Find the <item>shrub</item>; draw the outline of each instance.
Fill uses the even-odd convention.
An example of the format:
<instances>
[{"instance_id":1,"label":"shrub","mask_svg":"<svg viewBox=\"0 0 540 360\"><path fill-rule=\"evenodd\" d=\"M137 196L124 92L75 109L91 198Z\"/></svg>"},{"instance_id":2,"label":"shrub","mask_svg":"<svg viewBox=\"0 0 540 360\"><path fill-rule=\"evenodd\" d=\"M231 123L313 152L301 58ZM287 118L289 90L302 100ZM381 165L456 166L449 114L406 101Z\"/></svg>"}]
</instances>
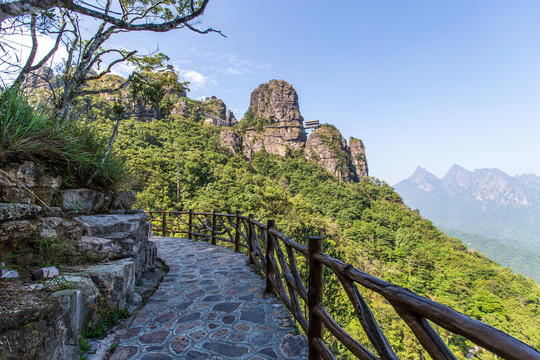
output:
<instances>
[{"instance_id":1,"label":"shrub","mask_svg":"<svg viewBox=\"0 0 540 360\"><path fill-rule=\"evenodd\" d=\"M42 106L32 106L23 92L19 89L9 88L0 93L0 166L6 163L18 163L24 161L34 161L41 164L49 175L62 175L64 182L64 187L81 187L97 168L98 172L92 183L92 187L103 189L110 188L118 184L123 178L122 163L110 153L104 164L100 164L106 149L107 141L80 123L67 121L55 118L49 110Z\"/></svg>"}]
</instances>

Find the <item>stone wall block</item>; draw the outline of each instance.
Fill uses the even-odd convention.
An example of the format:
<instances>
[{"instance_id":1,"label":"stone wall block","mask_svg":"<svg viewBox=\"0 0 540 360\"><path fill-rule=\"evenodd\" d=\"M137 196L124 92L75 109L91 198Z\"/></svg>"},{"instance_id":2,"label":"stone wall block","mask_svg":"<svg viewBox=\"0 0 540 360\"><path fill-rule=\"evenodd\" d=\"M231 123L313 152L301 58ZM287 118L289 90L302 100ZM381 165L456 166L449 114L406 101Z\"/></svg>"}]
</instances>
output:
<instances>
[{"instance_id":1,"label":"stone wall block","mask_svg":"<svg viewBox=\"0 0 540 360\"><path fill-rule=\"evenodd\" d=\"M85 306L84 307L84 318L83 323L85 327L94 325L102 320L99 314L99 297L100 293L97 287L93 282L90 277L77 275L78 274L61 274L69 283L70 288L78 290L82 293Z\"/></svg>"},{"instance_id":2,"label":"stone wall block","mask_svg":"<svg viewBox=\"0 0 540 360\"><path fill-rule=\"evenodd\" d=\"M116 259L132 257L135 261L135 270L136 278L139 279L146 267L151 268L155 267L155 257L152 252L147 251L148 247L152 247L149 241L149 236L151 225L148 220L147 215L143 213L130 214L96 215L78 217L75 220L81 223L85 230L85 234L81 240L81 245L87 250L93 250L99 259ZM147 255L152 257L147 259Z\"/></svg>"},{"instance_id":3,"label":"stone wall block","mask_svg":"<svg viewBox=\"0 0 540 360\"><path fill-rule=\"evenodd\" d=\"M9 203L0 203L0 222L6 221L10 221L36 218L42 214L43 210L40 206L36 205L29 204Z\"/></svg>"},{"instance_id":4,"label":"stone wall block","mask_svg":"<svg viewBox=\"0 0 540 360\"><path fill-rule=\"evenodd\" d=\"M33 269L32 274L36 280L53 278L59 276L59 272L58 268L54 267L42 267L44 268Z\"/></svg>"},{"instance_id":5,"label":"stone wall block","mask_svg":"<svg viewBox=\"0 0 540 360\"><path fill-rule=\"evenodd\" d=\"M21 185L23 185L29 189L43 201L49 205L56 190L62 183L62 177L52 177L44 174L40 167L31 162L24 162L23 164L13 167L5 169L7 175L0 172L0 199L5 202L31 204L37 204L36 198Z\"/></svg>"},{"instance_id":6,"label":"stone wall block","mask_svg":"<svg viewBox=\"0 0 540 360\"><path fill-rule=\"evenodd\" d=\"M115 194L114 194L111 208L115 210L128 210L132 208L134 203L136 199L136 195L134 192L130 191L119 191Z\"/></svg>"},{"instance_id":7,"label":"stone wall block","mask_svg":"<svg viewBox=\"0 0 540 360\"><path fill-rule=\"evenodd\" d=\"M95 265L81 272L81 276L86 276L90 278L98 289L105 302L99 305L101 309L114 309L118 307L120 309L125 309L128 302L132 299L135 283L135 262L131 259L122 259L110 263Z\"/></svg>"},{"instance_id":8,"label":"stone wall block","mask_svg":"<svg viewBox=\"0 0 540 360\"><path fill-rule=\"evenodd\" d=\"M56 349L50 353L51 359L58 360L79 359L79 350L78 341L83 327L84 319L84 300L81 291L77 290L63 290L53 293L52 297L58 299L59 307L57 310L60 314L60 318L54 333L48 334L54 336L58 342Z\"/></svg>"},{"instance_id":9,"label":"stone wall block","mask_svg":"<svg viewBox=\"0 0 540 360\"><path fill-rule=\"evenodd\" d=\"M68 190L62 193L61 198L61 206L63 210L67 211L87 213L98 212L102 212L109 209L111 200L112 198L110 194L87 189L74 189L72 190Z\"/></svg>"}]
</instances>

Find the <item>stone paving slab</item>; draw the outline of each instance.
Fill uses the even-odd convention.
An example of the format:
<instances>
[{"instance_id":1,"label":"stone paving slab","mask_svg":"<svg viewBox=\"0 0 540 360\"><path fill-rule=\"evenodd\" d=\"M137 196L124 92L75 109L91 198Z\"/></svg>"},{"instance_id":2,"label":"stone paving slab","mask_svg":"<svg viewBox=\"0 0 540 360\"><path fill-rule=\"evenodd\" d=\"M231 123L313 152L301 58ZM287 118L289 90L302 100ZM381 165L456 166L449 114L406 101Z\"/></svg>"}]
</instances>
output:
<instances>
[{"instance_id":1,"label":"stone paving slab","mask_svg":"<svg viewBox=\"0 0 540 360\"><path fill-rule=\"evenodd\" d=\"M189 359L213 360L222 359L307 359L307 342L304 336L298 335L284 306L274 295L264 293L265 280L247 264L247 257L232 250L202 242L179 238L152 237L158 248L158 256L169 266L169 271L156 291L137 315L112 355L111 360L137 359L146 360Z\"/></svg>"}]
</instances>

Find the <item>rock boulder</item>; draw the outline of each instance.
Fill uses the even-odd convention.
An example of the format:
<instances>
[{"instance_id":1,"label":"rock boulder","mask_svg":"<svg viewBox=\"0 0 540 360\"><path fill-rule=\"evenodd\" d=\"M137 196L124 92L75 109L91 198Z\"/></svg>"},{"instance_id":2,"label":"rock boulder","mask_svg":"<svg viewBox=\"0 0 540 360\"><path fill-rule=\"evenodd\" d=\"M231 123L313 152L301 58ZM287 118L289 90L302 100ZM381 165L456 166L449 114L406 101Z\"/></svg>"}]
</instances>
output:
<instances>
[{"instance_id":1,"label":"rock boulder","mask_svg":"<svg viewBox=\"0 0 540 360\"><path fill-rule=\"evenodd\" d=\"M37 205L26 204L12 203L0 203L0 222L7 221L19 220L36 218L43 213L43 209Z\"/></svg>"},{"instance_id":2,"label":"rock boulder","mask_svg":"<svg viewBox=\"0 0 540 360\"><path fill-rule=\"evenodd\" d=\"M59 188L62 183L62 177L54 177L46 175L41 168L32 162L26 162L13 167L2 169L5 171L0 173L0 201L10 203L35 204L39 203L34 195L27 190L29 190L43 201L48 204L52 201L55 191Z\"/></svg>"},{"instance_id":3,"label":"rock boulder","mask_svg":"<svg viewBox=\"0 0 540 360\"><path fill-rule=\"evenodd\" d=\"M78 217L74 219L81 223L85 229L84 234L81 239L80 246L87 250L92 250L97 260L109 259L110 260L131 257L135 260L135 268L136 278L139 279L143 271L147 269L155 267L156 251L155 244L149 241L150 230L151 224L148 222L147 215L143 213L138 213L134 214L95 215Z\"/></svg>"}]
</instances>

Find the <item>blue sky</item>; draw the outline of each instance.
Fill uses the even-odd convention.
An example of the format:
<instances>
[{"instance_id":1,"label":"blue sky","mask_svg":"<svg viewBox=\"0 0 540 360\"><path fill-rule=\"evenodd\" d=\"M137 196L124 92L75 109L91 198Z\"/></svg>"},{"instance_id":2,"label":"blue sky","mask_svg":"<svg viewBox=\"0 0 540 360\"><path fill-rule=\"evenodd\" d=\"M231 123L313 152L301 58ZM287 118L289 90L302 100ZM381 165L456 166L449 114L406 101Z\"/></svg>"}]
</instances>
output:
<instances>
[{"instance_id":1,"label":"blue sky","mask_svg":"<svg viewBox=\"0 0 540 360\"><path fill-rule=\"evenodd\" d=\"M250 93L260 84L274 78L289 81L298 90L301 112L306 120L316 119L336 125L347 138L351 136L361 138L366 146L370 174L392 184L409 176L419 164L441 177L455 162L469 169L496 167L512 175L526 173L540 174L540 3L536 0L463 0L441 1L365 0L336 2L312 0L212 0L198 27L212 27L222 30L227 39L216 34L200 35L184 30L164 34L138 33L111 39L110 43L142 51L158 49L171 57L171 61L192 83L191 97L218 96L241 118L248 106Z\"/></svg>"}]
</instances>

